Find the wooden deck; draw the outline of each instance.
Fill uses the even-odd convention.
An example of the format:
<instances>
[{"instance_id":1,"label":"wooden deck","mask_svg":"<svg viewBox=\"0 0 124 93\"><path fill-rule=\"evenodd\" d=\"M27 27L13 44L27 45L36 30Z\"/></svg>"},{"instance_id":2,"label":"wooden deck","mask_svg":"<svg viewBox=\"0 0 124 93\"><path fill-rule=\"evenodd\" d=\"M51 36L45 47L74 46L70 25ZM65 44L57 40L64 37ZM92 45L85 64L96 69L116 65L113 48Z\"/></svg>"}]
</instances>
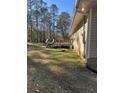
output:
<instances>
[{"instance_id":1,"label":"wooden deck","mask_svg":"<svg viewBox=\"0 0 124 93\"><path fill-rule=\"evenodd\" d=\"M70 43L59 43L57 42L53 44L50 43L46 44L39 44L41 43L37 44L33 43L29 43L28 42L27 47L35 48L41 46L46 46L46 48L72 48L72 44Z\"/></svg>"},{"instance_id":2,"label":"wooden deck","mask_svg":"<svg viewBox=\"0 0 124 93\"><path fill-rule=\"evenodd\" d=\"M55 43L53 44L47 44L46 47L59 48L72 48L72 44L70 43Z\"/></svg>"}]
</instances>

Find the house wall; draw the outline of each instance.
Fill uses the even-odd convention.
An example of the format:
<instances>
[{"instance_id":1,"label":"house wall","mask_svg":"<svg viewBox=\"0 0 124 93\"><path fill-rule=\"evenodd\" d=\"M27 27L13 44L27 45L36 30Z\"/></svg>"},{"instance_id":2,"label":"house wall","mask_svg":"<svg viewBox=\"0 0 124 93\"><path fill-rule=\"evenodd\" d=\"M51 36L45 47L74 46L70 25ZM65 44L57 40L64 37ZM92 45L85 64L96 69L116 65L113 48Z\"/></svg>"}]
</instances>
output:
<instances>
[{"instance_id":1,"label":"house wall","mask_svg":"<svg viewBox=\"0 0 124 93\"><path fill-rule=\"evenodd\" d=\"M92 28L91 33L91 39L90 40L91 44L90 49L91 53L91 57L97 57L97 15L96 11L97 13L96 9L92 9L92 17L91 30Z\"/></svg>"},{"instance_id":2,"label":"house wall","mask_svg":"<svg viewBox=\"0 0 124 93\"><path fill-rule=\"evenodd\" d=\"M73 37L73 46L75 51L77 52L81 59L85 59L83 58L85 54L86 61L87 63L87 59L93 58L97 58L97 13L96 8L91 8L88 14L88 17L86 23L80 27L80 29L74 33L72 37ZM84 38L83 36L84 36L86 37ZM82 35L84 34L86 35ZM85 30L85 33L84 32Z\"/></svg>"},{"instance_id":3,"label":"house wall","mask_svg":"<svg viewBox=\"0 0 124 93\"><path fill-rule=\"evenodd\" d=\"M91 8L93 9L90 9L89 15L88 20L89 18L88 23L89 21L88 28L87 41L87 58L96 58L97 56L97 9L95 8Z\"/></svg>"},{"instance_id":4,"label":"house wall","mask_svg":"<svg viewBox=\"0 0 124 93\"><path fill-rule=\"evenodd\" d=\"M86 22L84 26L85 26L84 32L85 30L84 37L85 35L84 40L84 54L86 59L87 53L87 40L88 28L88 19L87 17Z\"/></svg>"},{"instance_id":5,"label":"house wall","mask_svg":"<svg viewBox=\"0 0 124 93\"><path fill-rule=\"evenodd\" d=\"M80 57L82 63L83 61L84 63L84 50L85 52L84 47L83 39L86 39L84 38L83 38L84 30L84 26L82 26L78 31L74 33L72 37L73 39L73 45L74 49Z\"/></svg>"},{"instance_id":6,"label":"house wall","mask_svg":"<svg viewBox=\"0 0 124 93\"><path fill-rule=\"evenodd\" d=\"M97 72L97 9L95 8L91 8L89 12L88 23L88 27L87 38L87 42L86 46L87 44L86 55L86 60L87 66L91 68L92 69Z\"/></svg>"}]
</instances>

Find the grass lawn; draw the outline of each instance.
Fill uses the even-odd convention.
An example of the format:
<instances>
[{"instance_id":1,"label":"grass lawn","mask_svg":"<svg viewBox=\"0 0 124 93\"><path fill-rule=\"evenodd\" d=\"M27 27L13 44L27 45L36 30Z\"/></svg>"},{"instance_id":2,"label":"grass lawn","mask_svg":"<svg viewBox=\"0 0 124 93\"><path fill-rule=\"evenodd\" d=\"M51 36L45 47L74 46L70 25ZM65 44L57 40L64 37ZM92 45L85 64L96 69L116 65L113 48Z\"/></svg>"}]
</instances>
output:
<instances>
[{"instance_id":1,"label":"grass lawn","mask_svg":"<svg viewBox=\"0 0 124 93\"><path fill-rule=\"evenodd\" d=\"M80 62L79 56L72 50L70 49L59 49L47 48L40 46L36 46L38 47L28 47L27 57L28 55L27 64L27 86L27 93L35 93L35 92L36 91L40 91L36 93L96 93L96 83L94 80L94 79L96 75L93 75L93 77L91 77L90 73L84 68ZM89 85L91 86L88 86ZM91 88L88 88L89 87ZM88 91L90 92L87 92Z\"/></svg>"}]
</instances>

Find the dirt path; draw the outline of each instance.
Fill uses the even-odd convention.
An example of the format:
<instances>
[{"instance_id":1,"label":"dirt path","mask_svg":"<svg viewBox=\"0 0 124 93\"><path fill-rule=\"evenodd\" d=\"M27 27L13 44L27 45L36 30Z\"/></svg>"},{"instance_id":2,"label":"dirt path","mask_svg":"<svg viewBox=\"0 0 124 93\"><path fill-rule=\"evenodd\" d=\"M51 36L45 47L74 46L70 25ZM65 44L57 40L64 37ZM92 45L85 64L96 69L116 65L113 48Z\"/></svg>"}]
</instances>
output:
<instances>
[{"instance_id":1,"label":"dirt path","mask_svg":"<svg viewBox=\"0 0 124 93\"><path fill-rule=\"evenodd\" d=\"M79 58L72 50L54 49L47 49L43 47L39 47L35 48L28 48L27 69L27 73L28 75L27 80L28 78L27 86L28 88L27 93L96 93L96 88L97 84L96 79L96 75L85 68L79 63Z\"/></svg>"}]
</instances>

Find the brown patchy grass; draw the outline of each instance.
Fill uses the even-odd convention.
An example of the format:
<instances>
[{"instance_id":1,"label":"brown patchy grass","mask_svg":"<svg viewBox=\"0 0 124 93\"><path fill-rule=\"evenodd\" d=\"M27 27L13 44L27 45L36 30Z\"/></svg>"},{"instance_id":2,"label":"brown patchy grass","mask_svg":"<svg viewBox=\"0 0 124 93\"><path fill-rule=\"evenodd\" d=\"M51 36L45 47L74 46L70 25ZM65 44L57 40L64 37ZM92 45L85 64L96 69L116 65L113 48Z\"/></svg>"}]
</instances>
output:
<instances>
[{"instance_id":1,"label":"brown patchy grass","mask_svg":"<svg viewBox=\"0 0 124 93\"><path fill-rule=\"evenodd\" d=\"M79 57L73 50L69 49L52 49L43 47L39 46L41 47L37 47L28 49L28 60L27 68L28 80L27 84L28 82L27 88L28 86L28 93L35 93L36 90L41 91L38 93L96 93L96 83L93 79L97 76L96 75L90 76L91 74L81 65L79 61L80 61Z\"/></svg>"}]
</instances>

